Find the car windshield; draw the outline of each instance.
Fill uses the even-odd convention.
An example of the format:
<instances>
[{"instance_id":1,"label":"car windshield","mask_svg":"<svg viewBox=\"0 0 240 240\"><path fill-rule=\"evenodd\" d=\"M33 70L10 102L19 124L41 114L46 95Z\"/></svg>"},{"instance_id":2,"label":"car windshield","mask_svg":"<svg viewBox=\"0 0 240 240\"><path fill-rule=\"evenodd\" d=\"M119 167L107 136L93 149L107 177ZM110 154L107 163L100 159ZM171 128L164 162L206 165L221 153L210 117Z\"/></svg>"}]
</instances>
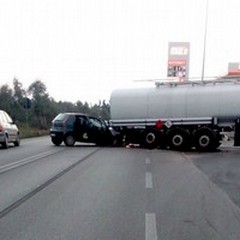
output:
<instances>
[{"instance_id":1,"label":"car windshield","mask_svg":"<svg viewBox=\"0 0 240 240\"><path fill-rule=\"evenodd\" d=\"M6 119L8 123L13 123L13 121L9 115L5 112L4 114Z\"/></svg>"},{"instance_id":2,"label":"car windshield","mask_svg":"<svg viewBox=\"0 0 240 240\"><path fill-rule=\"evenodd\" d=\"M97 127L97 128L101 128L102 126L101 121L95 118L89 118L89 121L91 125Z\"/></svg>"},{"instance_id":3,"label":"car windshield","mask_svg":"<svg viewBox=\"0 0 240 240\"><path fill-rule=\"evenodd\" d=\"M67 115L63 113L61 113L57 115L54 119L54 121L58 120L59 121L63 121L66 117Z\"/></svg>"}]
</instances>

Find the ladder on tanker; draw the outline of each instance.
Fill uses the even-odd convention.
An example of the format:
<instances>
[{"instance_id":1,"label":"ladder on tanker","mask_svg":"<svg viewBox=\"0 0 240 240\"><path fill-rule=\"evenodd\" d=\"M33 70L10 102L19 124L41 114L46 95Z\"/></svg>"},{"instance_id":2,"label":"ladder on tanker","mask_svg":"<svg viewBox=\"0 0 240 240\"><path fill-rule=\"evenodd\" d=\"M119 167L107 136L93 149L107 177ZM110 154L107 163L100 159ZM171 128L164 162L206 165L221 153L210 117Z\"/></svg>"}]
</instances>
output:
<instances>
[{"instance_id":1,"label":"ladder on tanker","mask_svg":"<svg viewBox=\"0 0 240 240\"><path fill-rule=\"evenodd\" d=\"M191 86L198 85L207 85L211 84L211 85L227 83L238 84L240 84L240 75L225 75L227 76L217 77L205 77L203 81L201 78L190 78L179 81L179 79L177 78L172 78L158 79L138 80L134 80L134 82L151 82L155 83L155 86L158 87L166 85L170 86L187 85L193 85Z\"/></svg>"},{"instance_id":2,"label":"ladder on tanker","mask_svg":"<svg viewBox=\"0 0 240 240\"><path fill-rule=\"evenodd\" d=\"M193 85L191 86L198 85L212 85L228 83L236 84L240 84L240 76L238 75L234 76L236 75L231 76L230 74L230 76L216 77L209 77L202 80L199 78L190 78L183 81L176 81L167 80L163 81L159 80L155 80L155 83L156 87L159 87L163 85L175 86L182 85Z\"/></svg>"}]
</instances>

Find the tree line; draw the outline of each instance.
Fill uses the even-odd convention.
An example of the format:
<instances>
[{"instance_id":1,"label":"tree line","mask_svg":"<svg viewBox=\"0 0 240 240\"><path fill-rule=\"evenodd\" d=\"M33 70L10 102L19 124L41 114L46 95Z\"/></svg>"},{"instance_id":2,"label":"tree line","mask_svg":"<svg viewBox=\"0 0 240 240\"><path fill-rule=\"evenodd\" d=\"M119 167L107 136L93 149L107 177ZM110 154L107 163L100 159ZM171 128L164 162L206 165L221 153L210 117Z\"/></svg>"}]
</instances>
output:
<instances>
[{"instance_id":1,"label":"tree line","mask_svg":"<svg viewBox=\"0 0 240 240\"><path fill-rule=\"evenodd\" d=\"M51 122L56 115L61 112L79 112L97 117L100 117L106 120L110 119L110 107L109 103L106 103L105 100L101 101L97 104L91 105L87 102L82 103L80 100L75 103L65 101L61 101L57 102L48 94L46 85L40 80L35 81L26 89L24 88L22 83L16 78L13 81L13 86L11 87L7 84L0 86L0 109L4 110L10 114L16 120L21 123L27 123L31 127L42 129L49 129Z\"/></svg>"}]
</instances>

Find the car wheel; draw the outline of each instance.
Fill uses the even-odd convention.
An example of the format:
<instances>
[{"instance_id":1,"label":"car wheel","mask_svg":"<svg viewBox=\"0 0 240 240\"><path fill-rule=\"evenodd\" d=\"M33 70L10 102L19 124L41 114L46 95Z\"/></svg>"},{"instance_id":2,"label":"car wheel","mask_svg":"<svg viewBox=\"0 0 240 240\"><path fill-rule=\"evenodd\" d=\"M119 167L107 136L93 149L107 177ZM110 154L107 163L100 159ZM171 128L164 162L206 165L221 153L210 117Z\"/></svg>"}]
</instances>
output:
<instances>
[{"instance_id":1,"label":"car wheel","mask_svg":"<svg viewBox=\"0 0 240 240\"><path fill-rule=\"evenodd\" d=\"M9 140L7 135L6 135L3 143L2 144L3 148L7 149L9 146Z\"/></svg>"},{"instance_id":2,"label":"car wheel","mask_svg":"<svg viewBox=\"0 0 240 240\"><path fill-rule=\"evenodd\" d=\"M18 134L15 141L14 142L15 147L16 146L20 146L20 138L19 134Z\"/></svg>"},{"instance_id":3,"label":"car wheel","mask_svg":"<svg viewBox=\"0 0 240 240\"><path fill-rule=\"evenodd\" d=\"M71 134L67 134L64 139L64 142L66 146L73 146L75 143L75 139L73 135Z\"/></svg>"},{"instance_id":4,"label":"car wheel","mask_svg":"<svg viewBox=\"0 0 240 240\"><path fill-rule=\"evenodd\" d=\"M52 137L51 139L52 143L56 145L57 146L59 146L62 142L62 138L56 137Z\"/></svg>"}]
</instances>

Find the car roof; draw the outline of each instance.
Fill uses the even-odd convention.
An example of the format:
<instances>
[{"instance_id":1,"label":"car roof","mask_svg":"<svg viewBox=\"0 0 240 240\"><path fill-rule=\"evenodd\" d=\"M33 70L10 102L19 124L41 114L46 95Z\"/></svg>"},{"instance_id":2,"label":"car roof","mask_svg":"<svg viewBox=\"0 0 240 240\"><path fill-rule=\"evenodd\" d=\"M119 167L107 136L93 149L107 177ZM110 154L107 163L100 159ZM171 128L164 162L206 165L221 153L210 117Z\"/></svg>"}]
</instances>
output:
<instances>
[{"instance_id":1,"label":"car roof","mask_svg":"<svg viewBox=\"0 0 240 240\"><path fill-rule=\"evenodd\" d=\"M8 113L5 111L0 109L0 113Z\"/></svg>"},{"instance_id":2,"label":"car roof","mask_svg":"<svg viewBox=\"0 0 240 240\"><path fill-rule=\"evenodd\" d=\"M103 118L92 116L88 114L81 113L77 112L63 112L59 114L73 115L78 116L84 116L92 118L101 119Z\"/></svg>"},{"instance_id":3,"label":"car roof","mask_svg":"<svg viewBox=\"0 0 240 240\"><path fill-rule=\"evenodd\" d=\"M64 112L61 114L72 115L79 115L88 116L86 114L75 112Z\"/></svg>"}]
</instances>

